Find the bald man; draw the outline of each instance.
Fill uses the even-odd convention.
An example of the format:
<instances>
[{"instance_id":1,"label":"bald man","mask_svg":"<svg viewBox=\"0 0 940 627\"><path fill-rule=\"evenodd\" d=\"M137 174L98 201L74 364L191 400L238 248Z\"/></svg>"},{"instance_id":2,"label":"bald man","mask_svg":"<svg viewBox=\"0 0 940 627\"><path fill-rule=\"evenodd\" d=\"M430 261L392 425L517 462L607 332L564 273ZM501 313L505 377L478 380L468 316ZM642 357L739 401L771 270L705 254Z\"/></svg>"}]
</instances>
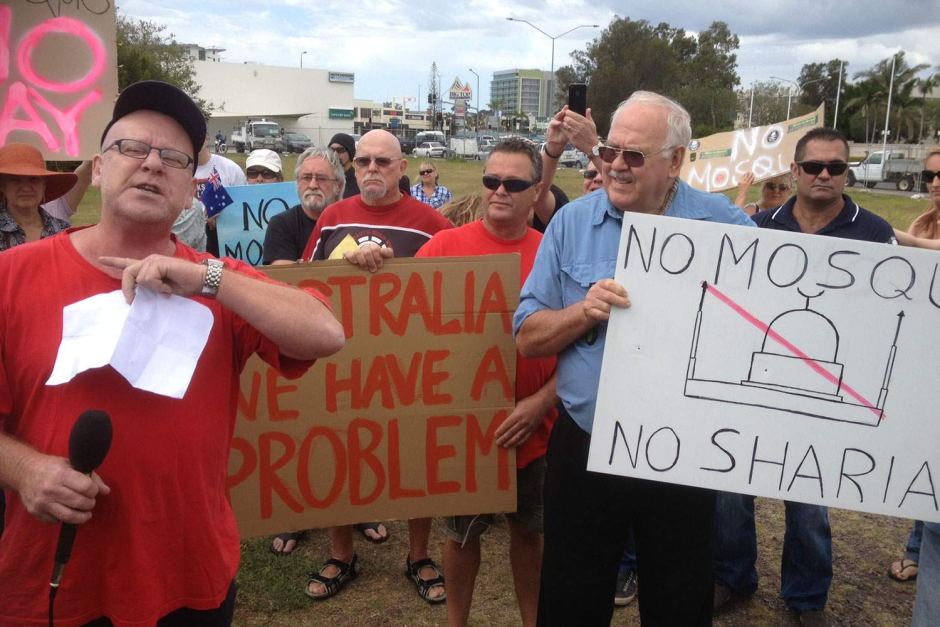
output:
<instances>
[{"instance_id":1,"label":"bald man","mask_svg":"<svg viewBox=\"0 0 940 627\"><path fill-rule=\"evenodd\" d=\"M411 257L437 232L451 227L451 223L430 206L402 193L397 183L407 168L407 161L402 156L399 140L385 130L374 130L365 134L359 142L353 163L360 193L331 205L324 210L317 222L303 255L304 260L344 259L366 271L374 272L381 268L385 260L394 257ZM353 544L353 529L350 525L331 529L331 558L309 579L305 591L308 596L317 600L332 597L359 574L359 567ZM409 520L409 553L406 559L407 572L422 598L433 604L445 601L443 573L429 557L428 548L431 518Z\"/></svg>"}]
</instances>

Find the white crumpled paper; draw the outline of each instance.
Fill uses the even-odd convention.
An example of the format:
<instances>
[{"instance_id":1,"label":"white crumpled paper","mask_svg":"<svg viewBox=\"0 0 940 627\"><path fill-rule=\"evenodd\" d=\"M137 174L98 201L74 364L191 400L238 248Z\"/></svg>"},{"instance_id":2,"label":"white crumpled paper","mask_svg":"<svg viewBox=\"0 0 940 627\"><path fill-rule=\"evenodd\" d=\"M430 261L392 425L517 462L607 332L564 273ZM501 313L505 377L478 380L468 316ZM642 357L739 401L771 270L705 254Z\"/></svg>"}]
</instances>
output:
<instances>
[{"instance_id":1,"label":"white crumpled paper","mask_svg":"<svg viewBox=\"0 0 940 627\"><path fill-rule=\"evenodd\" d=\"M149 289L138 287L133 303L128 306L121 291L100 294L64 307L63 315L63 335L53 370L46 384L55 385L67 382L83 371L109 364L135 388L178 399L184 397L214 322L212 311L208 307L190 299L172 295L159 294Z\"/></svg>"}]
</instances>

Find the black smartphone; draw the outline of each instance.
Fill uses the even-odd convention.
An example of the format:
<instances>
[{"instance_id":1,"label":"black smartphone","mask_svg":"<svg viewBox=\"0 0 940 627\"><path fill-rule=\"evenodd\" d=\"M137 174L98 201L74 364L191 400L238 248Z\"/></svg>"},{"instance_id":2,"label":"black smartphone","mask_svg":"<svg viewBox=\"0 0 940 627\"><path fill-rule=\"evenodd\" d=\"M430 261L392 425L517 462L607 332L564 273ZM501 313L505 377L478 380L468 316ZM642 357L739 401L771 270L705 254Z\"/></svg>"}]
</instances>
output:
<instances>
[{"instance_id":1,"label":"black smartphone","mask_svg":"<svg viewBox=\"0 0 940 627\"><path fill-rule=\"evenodd\" d=\"M586 114L587 102L587 88L586 84L580 83L574 83L569 85L568 90L568 109L575 112L583 116Z\"/></svg>"}]
</instances>

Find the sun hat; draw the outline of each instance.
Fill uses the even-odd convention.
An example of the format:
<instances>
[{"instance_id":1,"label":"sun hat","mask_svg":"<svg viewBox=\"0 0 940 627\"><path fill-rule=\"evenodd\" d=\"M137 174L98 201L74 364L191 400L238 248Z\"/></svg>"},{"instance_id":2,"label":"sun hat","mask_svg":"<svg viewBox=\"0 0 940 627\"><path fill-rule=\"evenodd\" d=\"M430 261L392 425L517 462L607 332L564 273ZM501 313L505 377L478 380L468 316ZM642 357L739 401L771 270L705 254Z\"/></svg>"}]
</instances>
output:
<instances>
[{"instance_id":1,"label":"sun hat","mask_svg":"<svg viewBox=\"0 0 940 627\"><path fill-rule=\"evenodd\" d=\"M0 175L25 176L41 177L45 179L45 189L43 202L48 202L62 196L74 186L78 177L74 173L54 172L46 169L44 160L40 151L32 146L24 143L10 143L0 149Z\"/></svg>"}]
</instances>

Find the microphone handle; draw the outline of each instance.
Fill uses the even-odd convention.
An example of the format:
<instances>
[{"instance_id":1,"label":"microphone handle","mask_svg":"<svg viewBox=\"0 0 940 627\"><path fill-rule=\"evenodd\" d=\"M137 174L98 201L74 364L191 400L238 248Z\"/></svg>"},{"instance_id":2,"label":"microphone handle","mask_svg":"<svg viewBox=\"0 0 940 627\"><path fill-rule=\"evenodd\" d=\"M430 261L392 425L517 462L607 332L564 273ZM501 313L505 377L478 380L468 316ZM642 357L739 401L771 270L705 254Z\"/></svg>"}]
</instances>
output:
<instances>
[{"instance_id":1,"label":"microphone handle","mask_svg":"<svg viewBox=\"0 0 940 627\"><path fill-rule=\"evenodd\" d=\"M77 529L77 525L68 523L62 523L58 542L55 555L55 560L56 564L65 564L69 561Z\"/></svg>"}]
</instances>

